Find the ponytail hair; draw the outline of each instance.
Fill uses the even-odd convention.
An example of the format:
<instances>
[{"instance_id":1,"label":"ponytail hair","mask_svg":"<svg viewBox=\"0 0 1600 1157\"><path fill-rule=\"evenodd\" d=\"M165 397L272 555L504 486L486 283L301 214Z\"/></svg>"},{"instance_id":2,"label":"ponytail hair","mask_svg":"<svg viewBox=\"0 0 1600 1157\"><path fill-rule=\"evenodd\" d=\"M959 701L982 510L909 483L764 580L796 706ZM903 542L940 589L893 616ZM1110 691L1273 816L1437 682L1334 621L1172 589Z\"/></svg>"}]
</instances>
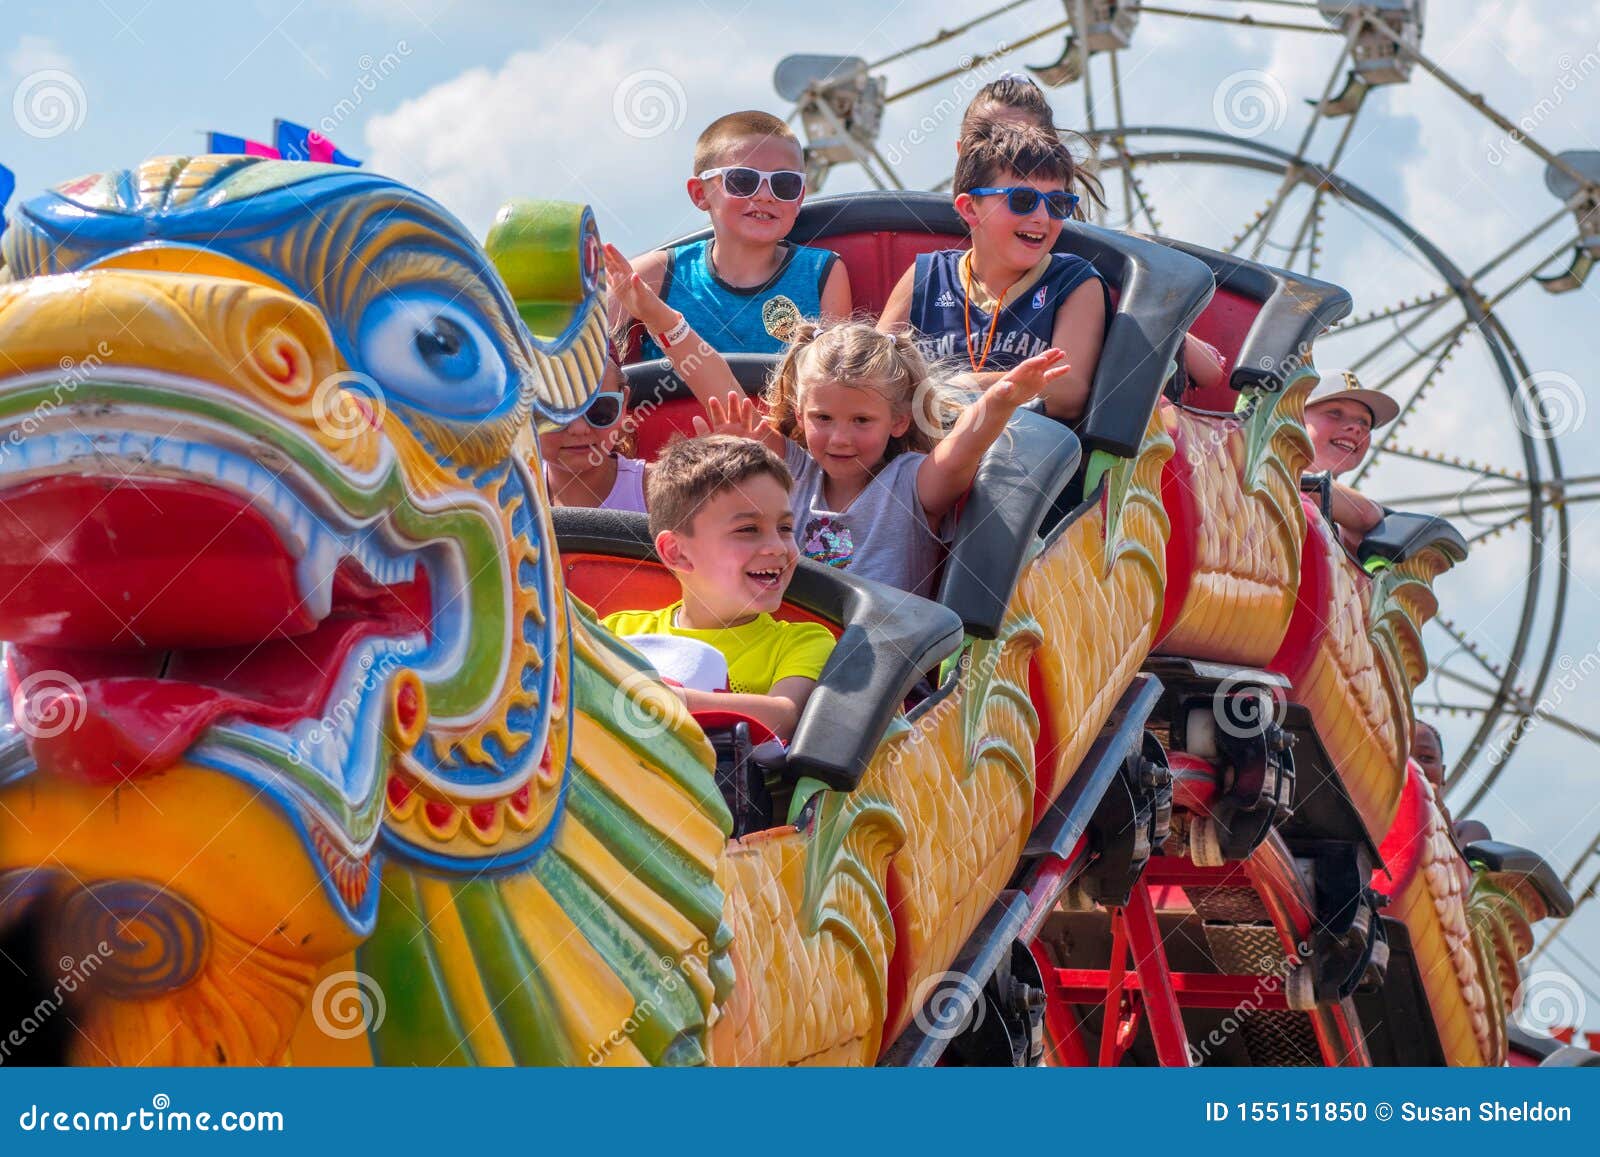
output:
<instances>
[{"instance_id":1,"label":"ponytail hair","mask_svg":"<svg viewBox=\"0 0 1600 1157\"><path fill-rule=\"evenodd\" d=\"M970 103L959 126L957 145L958 158L975 149L980 151L999 134L1002 138L999 165L1030 176L1033 169L1062 170L1062 182L1067 191L1081 190L1082 199L1074 212L1075 220L1087 219L1086 204L1091 201L1102 209L1106 207L1103 184L1073 153L1070 146L1081 141L1085 156L1093 156L1092 144L1082 134L1055 126L1053 110L1042 88L1029 77L1010 71L981 88ZM1036 129L1061 143L1067 161L1041 161L1037 148L1028 149L1005 131L1025 127ZM993 169L997 161L990 155L979 167ZM985 177L977 181L979 185L993 183ZM1017 163L1007 163L1013 157Z\"/></svg>"},{"instance_id":2,"label":"ponytail hair","mask_svg":"<svg viewBox=\"0 0 1600 1157\"><path fill-rule=\"evenodd\" d=\"M865 321L843 321L824 324L805 320L795 327L792 338L770 381L765 398L769 422L781 435L804 446L802 381L825 381L874 391L885 399L896 417L908 414L912 420L904 434L890 439L885 455L886 461L906 451L927 453L938 443L953 416L954 407L942 367L930 364L907 331L881 332Z\"/></svg>"}]
</instances>

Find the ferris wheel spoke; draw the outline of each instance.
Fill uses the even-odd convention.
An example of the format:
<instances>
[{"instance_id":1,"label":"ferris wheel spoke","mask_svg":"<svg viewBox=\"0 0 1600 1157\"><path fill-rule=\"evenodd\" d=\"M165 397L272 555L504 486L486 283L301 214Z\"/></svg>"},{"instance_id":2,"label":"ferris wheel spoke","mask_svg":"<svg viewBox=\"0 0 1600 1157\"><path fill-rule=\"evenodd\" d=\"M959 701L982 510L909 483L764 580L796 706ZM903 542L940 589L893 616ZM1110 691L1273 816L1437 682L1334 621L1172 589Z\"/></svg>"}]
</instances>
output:
<instances>
[{"instance_id":1,"label":"ferris wheel spoke","mask_svg":"<svg viewBox=\"0 0 1600 1157\"><path fill-rule=\"evenodd\" d=\"M1404 340L1452 299L1460 297L1462 291L1476 293L1478 285L1507 260L1568 215L1570 211L1564 206L1506 246L1467 277L1463 286L1449 287L1444 291L1418 299L1409 305L1375 314L1339 328L1346 331L1418 308L1423 310L1397 330L1390 340L1371 351L1351 368L1358 370L1374 356L1399 340ZM1575 242L1566 240L1551 256L1540 261L1485 304L1485 312L1529 280L1552 260L1568 252Z\"/></svg>"},{"instance_id":2,"label":"ferris wheel spoke","mask_svg":"<svg viewBox=\"0 0 1600 1157\"><path fill-rule=\"evenodd\" d=\"M1600 832L1597 833L1593 840L1574 862L1572 867L1563 878L1563 883L1570 885L1584 864L1600 850ZM1600 883L1600 875L1597 875L1595 883L1591 883L1590 890L1594 889L1596 883Z\"/></svg>"},{"instance_id":3,"label":"ferris wheel spoke","mask_svg":"<svg viewBox=\"0 0 1600 1157\"><path fill-rule=\"evenodd\" d=\"M1131 175L1131 165L1128 160L1123 131L1125 127L1119 59L1119 54L1114 50L1109 53L1109 61L1112 85L1112 93L1116 132L1113 138L1113 145L1122 161L1123 183L1123 198L1127 227L1131 228L1134 218L1132 190L1130 182Z\"/></svg>"},{"instance_id":4,"label":"ferris wheel spoke","mask_svg":"<svg viewBox=\"0 0 1600 1157\"><path fill-rule=\"evenodd\" d=\"M1402 301L1393 306L1376 310L1355 320L1340 323L1331 328L1329 336L1342 335L1378 322L1401 316L1413 310L1426 307L1433 304L1446 302L1454 296L1448 289L1423 296L1418 296L1409 302Z\"/></svg>"},{"instance_id":5,"label":"ferris wheel spoke","mask_svg":"<svg viewBox=\"0 0 1600 1157\"><path fill-rule=\"evenodd\" d=\"M1532 517L1526 507L1514 508L1516 512L1509 517L1466 539L1469 549L1477 543L1490 540L1523 521Z\"/></svg>"},{"instance_id":6,"label":"ferris wheel spoke","mask_svg":"<svg viewBox=\"0 0 1600 1157\"><path fill-rule=\"evenodd\" d=\"M1450 358L1467 331L1463 327L1451 341L1444 346L1421 381L1400 407L1399 412L1373 446L1374 451L1361 466L1352 480L1352 485L1359 483L1371 469L1381 453L1393 440L1419 402L1432 387L1439 373ZM1395 380L1396 374L1378 384L1375 388L1382 390Z\"/></svg>"},{"instance_id":7,"label":"ferris wheel spoke","mask_svg":"<svg viewBox=\"0 0 1600 1157\"><path fill-rule=\"evenodd\" d=\"M1139 10L1141 14L1177 17L1207 22L1237 25L1252 29L1304 32L1314 34L1339 34L1339 30L1331 27L1288 22L1258 19L1250 15L1230 16L1141 4Z\"/></svg>"},{"instance_id":8,"label":"ferris wheel spoke","mask_svg":"<svg viewBox=\"0 0 1600 1157\"><path fill-rule=\"evenodd\" d=\"M1589 194L1600 196L1600 187L1584 173L1534 139L1527 129L1514 123L1487 103L1482 94L1470 91L1443 68L1383 21L1373 19L1369 26L1389 39L1399 53L1417 63L1475 110L1493 123L1514 142L1527 148L1551 167L1561 172Z\"/></svg>"},{"instance_id":9,"label":"ferris wheel spoke","mask_svg":"<svg viewBox=\"0 0 1600 1157\"><path fill-rule=\"evenodd\" d=\"M1464 461L1459 457L1413 447L1398 447L1390 445L1383 452L1389 455L1471 473L1483 479L1497 479L1513 485L1480 488L1470 491L1475 497L1498 491L1509 492L1526 488L1528 483L1521 471L1508 470L1469 459ZM1440 493L1393 500L1397 502L1424 502L1440 500L1447 495ZM1553 497L1556 492L1547 485L1546 490ZM1464 492L1458 491L1448 495L1454 497Z\"/></svg>"},{"instance_id":10,"label":"ferris wheel spoke","mask_svg":"<svg viewBox=\"0 0 1600 1157\"><path fill-rule=\"evenodd\" d=\"M1431 621L1445 632L1459 647L1466 654L1497 680L1504 680L1506 675L1505 671L1482 653L1480 648L1455 626L1452 620L1442 615L1438 615ZM1496 694L1493 688L1485 688L1458 678L1459 682L1489 694ZM1435 668L1438 675L1455 675L1441 664Z\"/></svg>"},{"instance_id":11,"label":"ferris wheel spoke","mask_svg":"<svg viewBox=\"0 0 1600 1157\"><path fill-rule=\"evenodd\" d=\"M1531 703L1521 693L1511 692L1508 697L1510 704L1520 715L1518 727L1525 723L1545 723L1583 739L1589 743L1600 746L1600 733L1559 714L1545 701ZM1487 694L1492 693L1493 689L1450 669L1440 668L1437 673L1441 676L1468 688ZM1524 732L1529 728L1521 727Z\"/></svg>"}]
</instances>

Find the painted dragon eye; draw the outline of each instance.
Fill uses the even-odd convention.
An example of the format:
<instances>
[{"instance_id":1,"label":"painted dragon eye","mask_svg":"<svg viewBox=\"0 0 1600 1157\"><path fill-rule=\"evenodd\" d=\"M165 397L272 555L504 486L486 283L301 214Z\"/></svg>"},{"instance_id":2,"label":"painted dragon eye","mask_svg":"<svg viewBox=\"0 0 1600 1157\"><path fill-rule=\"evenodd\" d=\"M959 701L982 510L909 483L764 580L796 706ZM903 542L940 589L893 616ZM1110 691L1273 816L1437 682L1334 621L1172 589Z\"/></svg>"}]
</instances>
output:
<instances>
[{"instance_id":1,"label":"painted dragon eye","mask_svg":"<svg viewBox=\"0 0 1600 1157\"><path fill-rule=\"evenodd\" d=\"M414 339L415 347L425 363L445 377L455 380L470 378L477 370L480 359L475 345L461 326L445 316L436 316L425 329L418 331Z\"/></svg>"},{"instance_id":2,"label":"painted dragon eye","mask_svg":"<svg viewBox=\"0 0 1600 1157\"><path fill-rule=\"evenodd\" d=\"M389 296L374 302L361 320L356 345L365 369L385 391L410 404L450 417L480 417L495 410L504 399L508 381L507 366L487 328L463 305L429 292L404 296Z\"/></svg>"}]
</instances>

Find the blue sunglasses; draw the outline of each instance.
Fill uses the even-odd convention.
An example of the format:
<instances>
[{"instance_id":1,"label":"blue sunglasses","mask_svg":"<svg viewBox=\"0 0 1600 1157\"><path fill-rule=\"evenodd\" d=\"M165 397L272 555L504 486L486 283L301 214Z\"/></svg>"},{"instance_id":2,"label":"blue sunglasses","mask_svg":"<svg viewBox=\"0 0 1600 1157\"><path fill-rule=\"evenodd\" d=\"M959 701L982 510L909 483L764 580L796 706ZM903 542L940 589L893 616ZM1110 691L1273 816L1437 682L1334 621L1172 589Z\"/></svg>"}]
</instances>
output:
<instances>
[{"instance_id":1,"label":"blue sunglasses","mask_svg":"<svg viewBox=\"0 0 1600 1157\"><path fill-rule=\"evenodd\" d=\"M1058 191L1046 193L1029 186L1004 186L1000 187L981 187L968 190L974 196L1006 194L1008 198L1008 207L1012 213L1021 216L1031 214L1043 198L1048 216L1056 220L1067 220L1080 200L1079 195Z\"/></svg>"}]
</instances>

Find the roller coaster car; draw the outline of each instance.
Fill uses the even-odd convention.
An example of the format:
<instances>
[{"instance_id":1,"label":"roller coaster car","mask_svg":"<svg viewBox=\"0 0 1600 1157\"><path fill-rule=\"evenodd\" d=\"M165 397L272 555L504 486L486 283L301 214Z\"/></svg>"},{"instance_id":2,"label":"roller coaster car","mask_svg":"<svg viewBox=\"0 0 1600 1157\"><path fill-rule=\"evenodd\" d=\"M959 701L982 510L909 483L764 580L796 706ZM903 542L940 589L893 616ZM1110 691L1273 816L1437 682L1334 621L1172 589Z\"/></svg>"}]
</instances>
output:
<instances>
[{"instance_id":1,"label":"roller coaster car","mask_svg":"<svg viewBox=\"0 0 1600 1157\"><path fill-rule=\"evenodd\" d=\"M1027 987L1008 943L1029 940L1044 963L1067 955L1044 943L1060 919L1090 922L1109 961L1117 935L1156 927L1140 882L1183 881L1192 893L1180 900L1214 949L1195 969L1223 975L1195 984L1229 985L1231 940L1254 943L1263 922L1302 947L1274 957L1294 1000L1283 1007L1308 1052L1334 1064L1359 1053L1348 999L1381 983L1388 958L1387 933L1368 877L1379 862L1375 838L1385 830L1387 803L1353 791L1339 771L1342 747L1329 752L1309 707L1291 700L1327 640L1313 628L1337 599L1361 599L1366 578L1301 503L1298 476L1311 457L1301 421L1313 339L1351 309L1341 288L1178 242L1150 240L1069 223L1056 246L1094 260L1117 302L1086 413L1074 429L1082 446L1124 458L1135 452L1157 406L1178 450L1162 473L1162 498L1174 525L1167 541L1165 605L1146 684L1126 697L1095 750L1037 826L1012 899L998 902L957 961L966 975L989 978L982 995L1013 1047L967 1040L953 1053L1003 1063L1029 1034L1025 1001L1005 997ZM1054 455L1055 470L1039 470L1025 453L992 453L965 508L939 597L973 637L992 638L1051 489L1073 474L1045 525L1067 526L1085 507L1077 456ZM803 209L791 239L837 251L849 269L857 307L875 312L917 253L966 244L962 225L945 198L929 194L867 194L817 200ZM699 409L663 362L628 366L640 453L649 457ZM1458 558L1464 546L1447 524L1395 512L1363 552L1395 564L1433 545ZM1186 329L1219 349L1227 371L1225 385L1163 396ZM1234 575L1251 567L1227 556L1231 538L1214 532L1221 519L1253 543L1277 587L1261 606L1242 605ZM1112 913L1040 916L1075 872L1082 893ZM941 1053L940 1038L907 1030L885 1059L928 1064ZM1008 465L1016 480L1036 482L1027 499L987 518L1005 488L987 486ZM772 359L735 355L728 360L747 393L763 390ZM1055 1044L1073 1055L1068 1037L1097 1035L1093 1016L1077 1023L1055 1014ZM1193 862L1185 869L1161 852L1175 810L1177 844L1165 848ZM1256 499L1241 512L1218 507L1241 489ZM1143 1046L1155 1058L1177 1063L1171 1041ZM1114 967L1084 989L1103 1003ZM1203 1006L1184 1011L1198 1031L1207 1025ZM1169 760L1147 725L1174 750ZM1242 392L1253 407L1236 414Z\"/></svg>"}]
</instances>

